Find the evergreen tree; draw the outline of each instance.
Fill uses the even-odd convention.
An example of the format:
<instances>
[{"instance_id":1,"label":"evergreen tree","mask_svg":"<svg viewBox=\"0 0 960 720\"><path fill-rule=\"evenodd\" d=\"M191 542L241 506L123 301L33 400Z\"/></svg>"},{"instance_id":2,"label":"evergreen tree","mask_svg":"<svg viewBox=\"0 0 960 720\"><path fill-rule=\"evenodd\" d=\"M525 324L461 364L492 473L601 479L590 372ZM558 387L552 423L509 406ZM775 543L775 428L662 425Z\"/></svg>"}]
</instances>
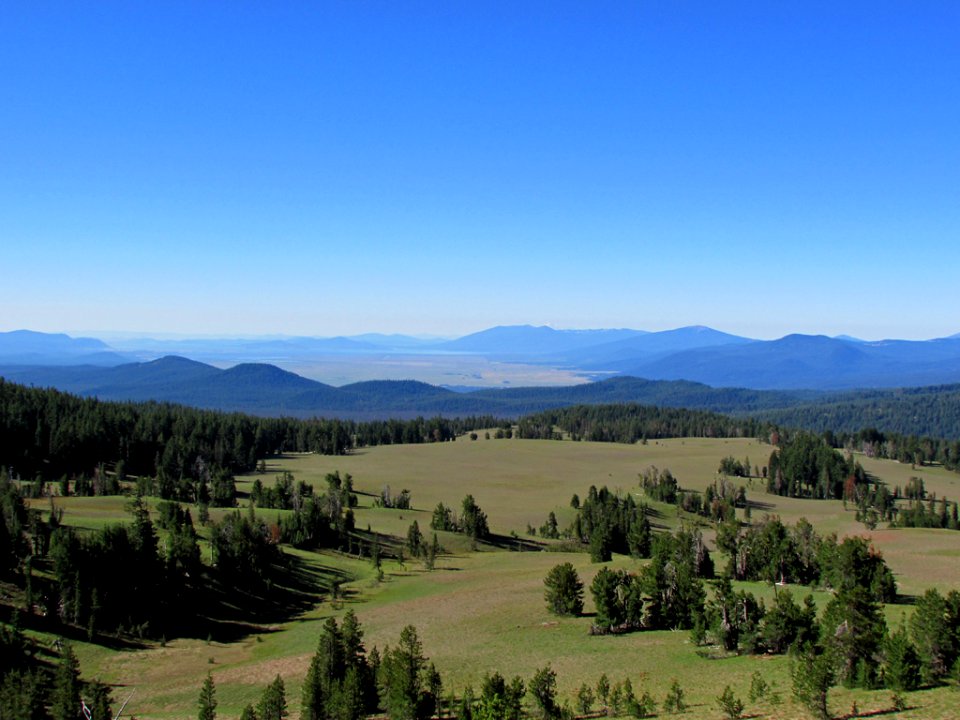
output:
<instances>
[{"instance_id":1,"label":"evergreen tree","mask_svg":"<svg viewBox=\"0 0 960 720\"><path fill-rule=\"evenodd\" d=\"M64 642L60 661L55 669L51 697L51 715L54 720L80 720L81 699L80 695L81 685L79 678L79 664L70 643Z\"/></svg>"},{"instance_id":2,"label":"evergreen tree","mask_svg":"<svg viewBox=\"0 0 960 720\"><path fill-rule=\"evenodd\" d=\"M440 551L440 547L436 531L432 535L432 541L427 547L425 555L425 566L427 570L433 570L435 567L437 557Z\"/></svg>"},{"instance_id":3,"label":"evergreen tree","mask_svg":"<svg viewBox=\"0 0 960 720\"><path fill-rule=\"evenodd\" d=\"M930 588L916 602L914 611L909 620L909 626L911 637L920 657L923 682L935 683L947 675L957 658L959 629L956 612L951 612L950 604L936 588Z\"/></svg>"},{"instance_id":4,"label":"evergreen tree","mask_svg":"<svg viewBox=\"0 0 960 720\"><path fill-rule=\"evenodd\" d=\"M526 692L526 688L524 682L520 676L515 676L506 687L506 692L505 696L507 707L507 713L506 720L520 720L524 717L523 702L523 698Z\"/></svg>"},{"instance_id":5,"label":"evergreen tree","mask_svg":"<svg viewBox=\"0 0 960 720\"><path fill-rule=\"evenodd\" d=\"M551 569L544 581L546 589L545 594L548 610L556 615L579 615L583 609L583 585L572 564L568 562L558 565Z\"/></svg>"},{"instance_id":6,"label":"evergreen tree","mask_svg":"<svg viewBox=\"0 0 960 720\"><path fill-rule=\"evenodd\" d=\"M723 576L715 582L714 596L706 605L706 613L707 621L713 633L726 650L732 652L739 649L742 637L749 649L753 650L756 643L756 632L759 624L763 617L764 610L756 601L752 594L742 591L738 592L734 590L729 577Z\"/></svg>"},{"instance_id":7,"label":"evergreen tree","mask_svg":"<svg viewBox=\"0 0 960 720\"><path fill-rule=\"evenodd\" d=\"M717 704L729 720L739 720L742 716L744 705L743 701L735 695L731 687L727 685L722 693L717 699Z\"/></svg>"},{"instance_id":8,"label":"evergreen tree","mask_svg":"<svg viewBox=\"0 0 960 720\"><path fill-rule=\"evenodd\" d=\"M108 686L98 681L95 681L88 684L86 693L89 700L88 706L91 720L113 720L110 690Z\"/></svg>"},{"instance_id":9,"label":"evergreen tree","mask_svg":"<svg viewBox=\"0 0 960 720\"><path fill-rule=\"evenodd\" d=\"M275 678L264 690L257 708L257 720L282 720L288 716L287 704L285 694L285 688L282 679L278 674Z\"/></svg>"},{"instance_id":10,"label":"evergreen tree","mask_svg":"<svg viewBox=\"0 0 960 720\"><path fill-rule=\"evenodd\" d=\"M334 707L340 704L342 691L341 685L346 667L343 637L335 619L331 617L325 621L317 648L302 687L301 706L301 717L305 720L315 720L333 715ZM357 644L360 639L355 637L350 641ZM351 631L355 634L360 630L356 628Z\"/></svg>"},{"instance_id":11,"label":"evergreen tree","mask_svg":"<svg viewBox=\"0 0 960 720\"><path fill-rule=\"evenodd\" d=\"M198 701L198 720L215 720L216 716L216 708L217 704L215 696L215 687L212 675L208 673L201 688Z\"/></svg>"},{"instance_id":12,"label":"evergreen tree","mask_svg":"<svg viewBox=\"0 0 960 720\"><path fill-rule=\"evenodd\" d=\"M826 651L836 663L839 679L847 686L871 687L876 680L877 663L886 633L886 624L878 604L874 602L869 591L859 586L851 590L838 592L826 606L821 624L821 635Z\"/></svg>"},{"instance_id":13,"label":"evergreen tree","mask_svg":"<svg viewBox=\"0 0 960 720\"><path fill-rule=\"evenodd\" d=\"M411 557L419 557L422 551L422 547L424 543L423 536L419 528L418 522L415 519L408 529L407 538L407 548Z\"/></svg>"},{"instance_id":14,"label":"evergreen tree","mask_svg":"<svg viewBox=\"0 0 960 720\"><path fill-rule=\"evenodd\" d=\"M488 538L490 534L486 515L476 503L472 495L468 495L463 499L462 506L461 523L463 532L475 540L484 540Z\"/></svg>"},{"instance_id":15,"label":"evergreen tree","mask_svg":"<svg viewBox=\"0 0 960 720\"><path fill-rule=\"evenodd\" d=\"M45 713L46 691L47 681L39 671L32 672L16 670L10 670L0 676L0 716L5 720L48 720L49 716Z\"/></svg>"},{"instance_id":16,"label":"evergreen tree","mask_svg":"<svg viewBox=\"0 0 960 720\"><path fill-rule=\"evenodd\" d=\"M610 684L607 676L604 672L597 681L596 692L597 697L605 710L608 708L610 689Z\"/></svg>"},{"instance_id":17,"label":"evergreen tree","mask_svg":"<svg viewBox=\"0 0 960 720\"><path fill-rule=\"evenodd\" d=\"M614 571L607 568L601 568L591 585L591 591L596 609L596 625L605 629L615 627L627 629L639 628L642 622L643 605L642 588L639 577L622 570Z\"/></svg>"},{"instance_id":18,"label":"evergreen tree","mask_svg":"<svg viewBox=\"0 0 960 720\"><path fill-rule=\"evenodd\" d=\"M609 526L603 523L594 528L590 536L589 547L591 562L598 563L611 561L612 557L612 545L611 532Z\"/></svg>"},{"instance_id":19,"label":"evergreen tree","mask_svg":"<svg viewBox=\"0 0 960 720\"><path fill-rule=\"evenodd\" d=\"M628 549L631 556L635 558L649 558L651 553L652 545L652 530L651 525L646 513L646 506L642 506L639 518L632 523L628 535Z\"/></svg>"},{"instance_id":20,"label":"evergreen tree","mask_svg":"<svg viewBox=\"0 0 960 720\"><path fill-rule=\"evenodd\" d=\"M812 711L819 720L830 720L831 716L828 709L828 692L835 682L834 662L831 657L813 645L808 645L800 651L795 659L792 670L793 693L797 701Z\"/></svg>"},{"instance_id":21,"label":"evergreen tree","mask_svg":"<svg viewBox=\"0 0 960 720\"><path fill-rule=\"evenodd\" d=\"M422 720L430 709L424 686L424 674L426 660L422 653L422 647L414 627L409 625L402 629L398 646L385 651L380 668L381 697L386 711L392 720Z\"/></svg>"},{"instance_id":22,"label":"evergreen tree","mask_svg":"<svg viewBox=\"0 0 960 720\"><path fill-rule=\"evenodd\" d=\"M577 701L577 711L582 715L590 714L592 711L594 700L594 694L592 688L584 682L578 690L576 699ZM578 499L577 505L579 505L579 501Z\"/></svg>"},{"instance_id":23,"label":"evergreen tree","mask_svg":"<svg viewBox=\"0 0 960 720\"><path fill-rule=\"evenodd\" d=\"M789 591L784 590L776 593L774 603L764 616L760 631L760 642L766 652L777 654L786 653L795 642L802 644L816 640L816 608L812 595L806 597L802 608L797 605Z\"/></svg>"},{"instance_id":24,"label":"evergreen tree","mask_svg":"<svg viewBox=\"0 0 960 720\"><path fill-rule=\"evenodd\" d=\"M680 686L678 680L674 679L668 692L664 700L663 707L664 711L670 713L680 713L684 712L687 706L684 700L684 692Z\"/></svg>"},{"instance_id":25,"label":"evergreen tree","mask_svg":"<svg viewBox=\"0 0 960 720\"><path fill-rule=\"evenodd\" d=\"M887 687L899 692L915 690L919 685L921 664L919 656L908 636L905 624L901 624L897 630L889 635L884 644L884 654L883 677L884 683Z\"/></svg>"},{"instance_id":26,"label":"evergreen tree","mask_svg":"<svg viewBox=\"0 0 960 720\"><path fill-rule=\"evenodd\" d=\"M560 717L560 708L556 701L556 675L549 665L545 667L538 669L531 680L529 686L529 693L533 698L539 711L542 720L555 720Z\"/></svg>"},{"instance_id":27,"label":"evergreen tree","mask_svg":"<svg viewBox=\"0 0 960 720\"><path fill-rule=\"evenodd\" d=\"M506 690L506 682L500 673L495 672L492 676L488 675L484 679L479 700L475 714L476 720L505 720L507 715Z\"/></svg>"},{"instance_id":28,"label":"evergreen tree","mask_svg":"<svg viewBox=\"0 0 960 720\"><path fill-rule=\"evenodd\" d=\"M647 609L647 624L654 628L674 628L691 629L698 617L702 616L706 595L699 577L707 571L712 575L712 564L699 536L682 530L675 536L655 535L651 562L642 568L640 576L645 595L649 598Z\"/></svg>"}]
</instances>

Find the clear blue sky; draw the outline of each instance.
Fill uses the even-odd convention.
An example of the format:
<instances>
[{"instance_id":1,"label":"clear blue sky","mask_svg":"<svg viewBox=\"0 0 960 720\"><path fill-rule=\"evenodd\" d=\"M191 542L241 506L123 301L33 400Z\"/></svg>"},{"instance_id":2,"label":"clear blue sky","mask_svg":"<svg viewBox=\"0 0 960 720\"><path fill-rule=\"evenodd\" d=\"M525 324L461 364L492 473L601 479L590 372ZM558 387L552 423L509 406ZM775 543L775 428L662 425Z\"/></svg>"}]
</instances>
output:
<instances>
[{"instance_id":1,"label":"clear blue sky","mask_svg":"<svg viewBox=\"0 0 960 720\"><path fill-rule=\"evenodd\" d=\"M960 3L489 2L13 2L0 5L0 330L117 330L195 334L350 334L373 331L458 335L501 324L660 329L698 323L759 338L798 332L917 338L960 333Z\"/></svg>"}]
</instances>

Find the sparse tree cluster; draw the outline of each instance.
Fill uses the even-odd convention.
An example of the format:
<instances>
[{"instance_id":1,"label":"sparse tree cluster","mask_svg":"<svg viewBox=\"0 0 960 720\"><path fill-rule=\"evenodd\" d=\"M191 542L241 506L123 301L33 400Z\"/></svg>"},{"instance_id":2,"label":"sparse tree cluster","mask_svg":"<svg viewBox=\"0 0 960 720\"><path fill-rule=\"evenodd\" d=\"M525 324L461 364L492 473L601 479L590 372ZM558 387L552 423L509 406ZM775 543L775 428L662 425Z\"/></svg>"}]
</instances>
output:
<instances>
[{"instance_id":1,"label":"sparse tree cluster","mask_svg":"<svg viewBox=\"0 0 960 720\"><path fill-rule=\"evenodd\" d=\"M411 494L409 490L404 489L397 495L393 494L389 485L387 485L381 491L379 498L375 501L375 505L384 508L406 510L411 508Z\"/></svg>"},{"instance_id":2,"label":"sparse tree cluster","mask_svg":"<svg viewBox=\"0 0 960 720\"><path fill-rule=\"evenodd\" d=\"M793 527L785 526L777 516L768 516L744 530L736 521L728 521L717 526L717 547L729 556L728 573L736 580L762 580L782 583L789 582L830 587L836 590L856 585L866 588L877 602L893 602L896 597L896 583L892 573L880 554L864 538L848 537L839 542L834 533L822 539L810 523L802 519Z\"/></svg>"},{"instance_id":3,"label":"sparse tree cluster","mask_svg":"<svg viewBox=\"0 0 960 720\"><path fill-rule=\"evenodd\" d=\"M431 529L439 531L460 532L476 540L487 540L490 536L490 532L487 517L472 495L468 494L463 499L459 516L450 508L439 502L433 513L431 521Z\"/></svg>"},{"instance_id":4,"label":"sparse tree cluster","mask_svg":"<svg viewBox=\"0 0 960 720\"><path fill-rule=\"evenodd\" d=\"M722 459L717 472L723 475L746 478L751 477L751 465L748 457L742 462L736 459L732 456L727 456Z\"/></svg>"},{"instance_id":5,"label":"sparse tree cluster","mask_svg":"<svg viewBox=\"0 0 960 720\"><path fill-rule=\"evenodd\" d=\"M566 535L589 546L591 557L595 562L604 562L610 559L613 553L629 554L634 557L650 557L652 532L646 505L637 503L631 495L622 496L603 487L599 490L591 485Z\"/></svg>"}]
</instances>

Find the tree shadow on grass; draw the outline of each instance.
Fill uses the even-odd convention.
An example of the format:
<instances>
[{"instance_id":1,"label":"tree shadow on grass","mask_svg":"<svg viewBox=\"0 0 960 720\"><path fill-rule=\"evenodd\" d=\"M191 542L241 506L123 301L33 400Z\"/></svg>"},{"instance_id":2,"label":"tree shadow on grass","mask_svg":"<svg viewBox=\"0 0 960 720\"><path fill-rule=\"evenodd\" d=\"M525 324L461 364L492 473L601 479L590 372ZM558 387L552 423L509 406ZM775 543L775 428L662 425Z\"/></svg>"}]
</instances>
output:
<instances>
[{"instance_id":1,"label":"tree shadow on grass","mask_svg":"<svg viewBox=\"0 0 960 720\"><path fill-rule=\"evenodd\" d=\"M834 720L853 720L856 718L866 718L879 717L889 715L895 715L912 710L918 709L921 706L915 706L911 705L898 709L894 707L882 708L876 710L852 712L836 716L834 716Z\"/></svg>"},{"instance_id":2,"label":"tree shadow on grass","mask_svg":"<svg viewBox=\"0 0 960 720\"><path fill-rule=\"evenodd\" d=\"M484 543L492 547L503 550L509 550L523 552L537 552L542 550L546 547L545 543L540 542L527 538L516 536L492 534L484 540Z\"/></svg>"},{"instance_id":3,"label":"tree shadow on grass","mask_svg":"<svg viewBox=\"0 0 960 720\"><path fill-rule=\"evenodd\" d=\"M326 597L333 597L335 590L339 601L347 599L354 593L340 589L344 583L354 580L355 576L341 569L318 566L296 555L281 553L279 562L273 565L266 580L243 590L225 584L213 572L204 576L202 588L194 590L194 597L189 599L193 607L181 607L174 619L178 637L188 637L224 643L235 642L251 635L278 631L277 626L290 622L312 609ZM203 608L202 614L196 612L195 608Z\"/></svg>"},{"instance_id":4,"label":"tree shadow on grass","mask_svg":"<svg viewBox=\"0 0 960 720\"><path fill-rule=\"evenodd\" d=\"M91 642L86 629L62 623L55 615L45 615L20 613L17 618L23 630L52 635L74 642ZM143 649L149 645L145 642L135 638L101 633L97 632L94 637L94 643L115 650L130 650ZM59 657L59 652L54 653L51 649L51 657ZM41 653L47 650L40 645Z\"/></svg>"},{"instance_id":5,"label":"tree shadow on grass","mask_svg":"<svg viewBox=\"0 0 960 720\"><path fill-rule=\"evenodd\" d=\"M769 511L773 510L775 506L774 503L760 501L752 499L747 499L746 506L752 511Z\"/></svg>"}]
</instances>

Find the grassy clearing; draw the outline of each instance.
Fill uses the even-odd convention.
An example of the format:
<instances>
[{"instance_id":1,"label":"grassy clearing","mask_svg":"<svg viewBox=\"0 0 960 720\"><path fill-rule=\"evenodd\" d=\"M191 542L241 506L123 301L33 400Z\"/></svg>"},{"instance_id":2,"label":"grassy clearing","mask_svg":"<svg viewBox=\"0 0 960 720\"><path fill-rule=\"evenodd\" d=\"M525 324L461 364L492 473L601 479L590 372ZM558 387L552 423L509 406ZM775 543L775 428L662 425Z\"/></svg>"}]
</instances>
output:
<instances>
[{"instance_id":1,"label":"grassy clearing","mask_svg":"<svg viewBox=\"0 0 960 720\"><path fill-rule=\"evenodd\" d=\"M430 574L416 561L385 563L385 582L376 583L370 563L334 553L309 553L284 549L316 572L318 600L313 609L285 623L261 627L231 644L185 639L120 651L79 643L77 649L84 675L116 684L115 697L126 697L126 687L137 688L129 710L139 718L180 718L194 715L197 692L207 671L216 681L221 717L235 717L277 673L284 678L293 717L299 712L299 688L324 619L352 607L365 629L367 649L395 642L403 625L417 626L426 654L438 665L448 691L479 686L485 673L494 671L528 678L548 661L557 672L561 696L569 699L582 682L594 684L603 672L615 681L629 676L638 692L648 689L660 702L673 679L678 678L691 706L687 717L721 718L714 699L728 683L746 701L752 674L757 671L779 690L783 704L748 704L747 714L775 718L799 718L808 716L790 700L789 662L786 658L722 657L696 651L685 632L650 632L593 638L587 634L593 609L588 592L585 617L558 620L546 612L542 579L554 564L571 561L588 585L599 566L590 565L588 555L545 552L508 552L487 547L473 553L463 536L439 533L446 552ZM584 495L590 484L637 493L637 473L650 464L670 468L685 489L701 490L714 481L720 459L729 454L764 466L770 448L750 440L669 440L634 446L547 441L485 440L432 445L374 447L346 457L301 455L269 460L266 475L239 478L238 489L246 492L257 477L269 484L282 469L325 490L324 475L335 470L351 473L361 494L356 526L402 537L415 518L429 538L430 513L438 501L458 508L465 493L473 494L497 534L524 533L528 524L538 527L554 509L562 526L571 520L570 495ZM960 588L960 533L928 530L866 530L841 503L790 499L766 495L759 480L747 489L755 518L764 512L777 513L788 523L805 515L822 532L868 535L885 554L904 593L918 594L928 587ZM68 524L91 528L128 519L123 499L62 498L56 500ZM953 718L956 696L951 689L941 688L908 695L910 709L897 718ZM890 708L890 693L832 690L831 705L835 715L847 714L855 701L861 713ZM372 507L373 499L385 485L411 491L415 510L398 511ZM882 480L902 486L912 470L896 463L869 460L868 470ZM924 468L929 489L960 497L960 476ZM348 576L345 604L333 606L321 583L334 570ZM750 590L770 601L773 587L749 583ZM888 622L898 622L908 606L887 607ZM678 522L674 510L664 507L663 525L672 527ZM617 557L615 566L637 568L630 558ZM808 590L794 588L797 600Z\"/></svg>"},{"instance_id":2,"label":"grassy clearing","mask_svg":"<svg viewBox=\"0 0 960 720\"><path fill-rule=\"evenodd\" d=\"M484 440L482 432L477 442L462 438L456 442L431 445L401 445L362 449L346 457L295 455L268 464L265 482L281 469L290 470L298 478L324 489L323 475L336 470L353 474L356 488L376 496L388 484L394 493L410 488L415 508L431 512L438 502L458 507L464 495L470 492L489 517L492 532L503 534L524 532L528 524L538 528L552 509L561 521L573 518L568 505L574 492L583 497L590 485L624 491L637 491L638 473L650 465L670 468L685 489L703 490L716 479L716 471L723 456L732 455L742 459L746 455L763 466L770 448L751 440L723 440L689 439L654 441L646 445L630 445L527 440Z\"/></svg>"}]
</instances>

